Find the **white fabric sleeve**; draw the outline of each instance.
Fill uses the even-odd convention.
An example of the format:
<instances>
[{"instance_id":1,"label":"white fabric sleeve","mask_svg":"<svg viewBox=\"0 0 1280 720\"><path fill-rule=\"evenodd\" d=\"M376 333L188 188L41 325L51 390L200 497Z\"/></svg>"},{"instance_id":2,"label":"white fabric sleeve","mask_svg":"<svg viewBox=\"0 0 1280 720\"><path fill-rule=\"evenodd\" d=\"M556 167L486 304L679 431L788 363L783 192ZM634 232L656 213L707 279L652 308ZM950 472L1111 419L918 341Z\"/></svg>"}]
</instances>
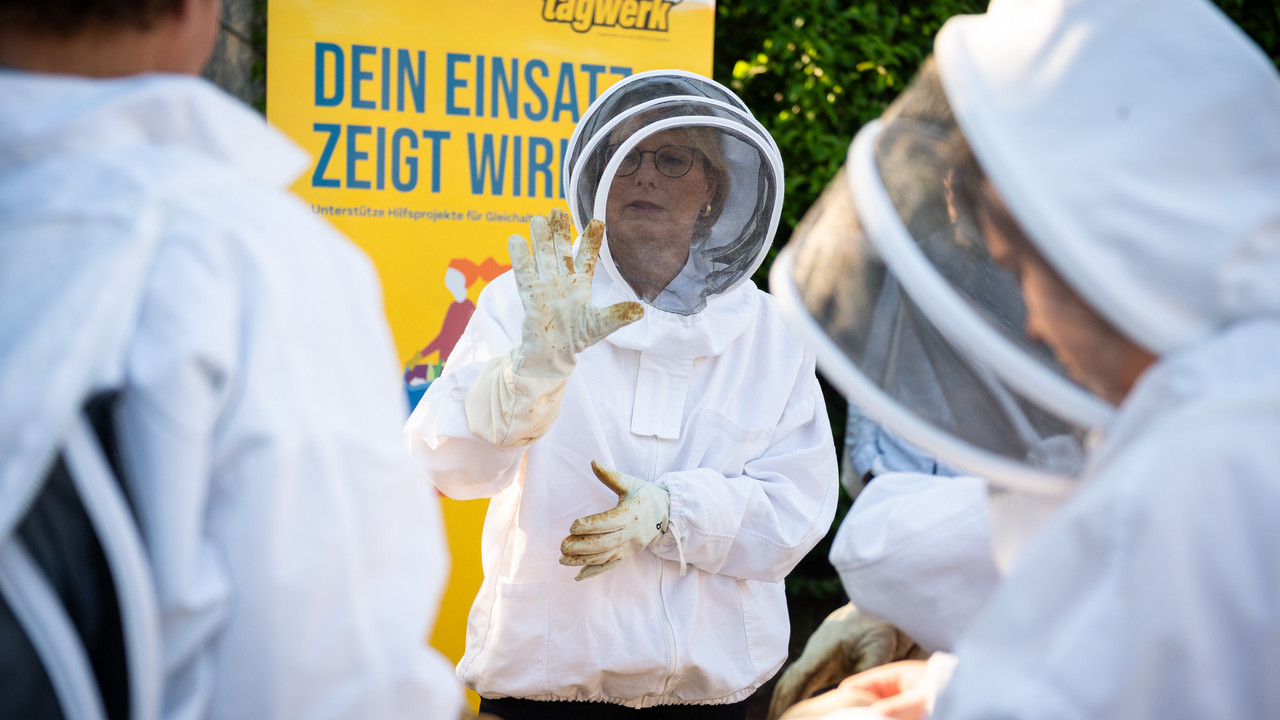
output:
<instances>
[{"instance_id":1,"label":"white fabric sleeve","mask_svg":"<svg viewBox=\"0 0 1280 720\"><path fill-rule=\"evenodd\" d=\"M860 611L892 623L929 651L949 650L987 601L1000 580L991 546L987 484L975 477L949 477L916 473L890 473L878 476L861 493L844 518L832 542L829 557L851 601Z\"/></svg>"},{"instance_id":2,"label":"white fabric sleeve","mask_svg":"<svg viewBox=\"0 0 1280 720\"><path fill-rule=\"evenodd\" d=\"M788 393L785 408L765 451L745 463L741 476L727 477L715 470L705 468L664 473L656 480L670 491L669 530L648 547L660 557L679 562L683 560L702 571L767 582L780 582L829 530L835 512L839 489L834 443L821 391L813 369L813 357L808 355L790 384L781 386Z\"/></svg>"},{"instance_id":3,"label":"white fabric sleeve","mask_svg":"<svg viewBox=\"0 0 1280 720\"><path fill-rule=\"evenodd\" d=\"M501 420L503 406L518 408L529 400L517 383L507 384L512 371L505 359L520 336L522 310L512 274L508 272L491 282L480 294L476 309L446 362L442 375L431 383L405 425L404 434L409 451L427 478L445 495L458 501L495 496L514 481L529 444L491 442L511 436L545 432L550 423L545 414L531 413L519 418L520 424ZM544 391L562 393L565 380L542 380ZM476 405L476 425L484 435L472 431L471 404Z\"/></svg>"},{"instance_id":4,"label":"white fabric sleeve","mask_svg":"<svg viewBox=\"0 0 1280 720\"><path fill-rule=\"evenodd\" d=\"M521 446L530 444L545 434L559 414L561 400L568 383L568 378L544 378L523 376L515 372L511 355L508 353L491 359L482 366L466 393L465 408L469 428L478 437L494 445L509 446Z\"/></svg>"}]
</instances>

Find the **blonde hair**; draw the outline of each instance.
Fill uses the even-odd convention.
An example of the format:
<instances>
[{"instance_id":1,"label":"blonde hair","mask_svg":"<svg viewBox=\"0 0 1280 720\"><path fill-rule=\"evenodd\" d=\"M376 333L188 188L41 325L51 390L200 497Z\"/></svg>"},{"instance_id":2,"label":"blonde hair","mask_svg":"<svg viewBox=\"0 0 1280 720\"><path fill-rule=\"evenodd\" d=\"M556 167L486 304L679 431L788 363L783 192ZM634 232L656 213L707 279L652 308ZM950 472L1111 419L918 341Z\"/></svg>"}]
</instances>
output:
<instances>
[{"instance_id":1,"label":"blonde hair","mask_svg":"<svg viewBox=\"0 0 1280 720\"><path fill-rule=\"evenodd\" d=\"M726 160L720 140L720 133L716 128L701 126L674 128L670 131L686 139L685 144L696 149L700 153L705 175L716 183L716 191L709 203L711 209L705 214L700 214L695 224L694 233L695 237L705 236L715 224L723 210L731 185Z\"/></svg>"}]
</instances>

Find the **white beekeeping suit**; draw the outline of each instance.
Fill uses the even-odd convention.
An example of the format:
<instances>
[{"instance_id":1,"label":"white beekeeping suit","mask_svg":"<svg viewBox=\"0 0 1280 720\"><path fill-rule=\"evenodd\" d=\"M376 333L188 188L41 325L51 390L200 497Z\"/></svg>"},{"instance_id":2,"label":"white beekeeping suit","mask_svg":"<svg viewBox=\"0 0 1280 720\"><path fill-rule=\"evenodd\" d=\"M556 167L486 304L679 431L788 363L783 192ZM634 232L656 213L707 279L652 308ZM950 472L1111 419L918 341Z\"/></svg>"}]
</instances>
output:
<instances>
[{"instance_id":1,"label":"white beekeeping suit","mask_svg":"<svg viewBox=\"0 0 1280 720\"><path fill-rule=\"evenodd\" d=\"M948 21L936 39L934 60L884 118L859 131L846 164L773 269L773 288L815 345L829 377L876 419L953 466L1003 486L1067 500L1027 544L991 600L957 645L958 669L934 709L936 717L1069 717L1092 718L1273 717L1280 713L1280 692L1270 680L1280 674L1280 573L1273 551L1280 542L1280 474L1276 462L1280 435L1280 183L1280 80L1273 65L1216 8L1201 0L1097 2L996 2L987 14ZM951 391L972 394L960 423L889 388L862 369L879 287L897 282L936 333L937 354L951 370L997 380L954 384ZM919 699L910 691L884 702Z\"/></svg>"},{"instance_id":2,"label":"white beekeeping suit","mask_svg":"<svg viewBox=\"0 0 1280 720\"><path fill-rule=\"evenodd\" d=\"M491 497L482 543L485 579L470 613L467 646L458 675L484 698L613 703L634 706L730 704L742 701L776 672L786 658L788 634L783 578L829 529L838 491L834 447L812 357L785 327L772 299L749 280L764 258L777 224L782 194L781 161L772 141L729 91L703 78L677 71L657 71L628 78L597 98L574 133L565 162L570 206L582 238L573 258L563 213L532 223L533 250L517 235L511 246L514 270L485 287L467 330L406 426L410 446L430 479L453 499ZM690 225L673 255L663 249L672 236L637 239L688 197L628 195L691 179ZM583 548L595 542L591 529L620 498L647 521L619 526L628 539L594 557ZM562 322L575 329L560 336L545 330ZM583 294L577 311L564 299ZM668 269L663 279L649 274L660 265Z\"/></svg>"},{"instance_id":3,"label":"white beekeeping suit","mask_svg":"<svg viewBox=\"0 0 1280 720\"><path fill-rule=\"evenodd\" d=\"M102 388L119 391L113 424L126 486L147 553L152 602L124 602L126 612L153 604L158 620L147 635L150 666L131 662L135 718L454 718L463 706L462 692L443 657L425 644L446 577L448 557L437 501L403 452L398 432L404 409L375 271L364 254L286 191L306 165L306 156L255 114L195 77L154 75L105 80L0 70L0 294L0 524L11 528L87 394ZM10 602L14 538L7 535L3 589Z\"/></svg>"}]
</instances>

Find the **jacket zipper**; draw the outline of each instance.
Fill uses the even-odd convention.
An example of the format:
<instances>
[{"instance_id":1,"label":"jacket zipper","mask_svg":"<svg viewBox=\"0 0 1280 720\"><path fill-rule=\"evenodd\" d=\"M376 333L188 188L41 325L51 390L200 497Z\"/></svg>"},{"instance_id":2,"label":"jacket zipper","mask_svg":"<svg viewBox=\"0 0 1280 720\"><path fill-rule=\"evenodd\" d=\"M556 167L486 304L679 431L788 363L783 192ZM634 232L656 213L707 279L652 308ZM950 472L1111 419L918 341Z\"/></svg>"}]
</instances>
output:
<instances>
[{"instance_id":1,"label":"jacket zipper","mask_svg":"<svg viewBox=\"0 0 1280 720\"><path fill-rule=\"evenodd\" d=\"M666 696L669 690L670 683L676 672L676 641L674 629L670 621L666 606L663 590L663 580L666 561L659 557L658 562L659 575L657 587L661 614L666 635L667 641L668 656L667 671L662 684L661 695ZM651 483L656 480L657 459L658 451L658 440L657 436L651 436L651 448L648 479Z\"/></svg>"}]
</instances>

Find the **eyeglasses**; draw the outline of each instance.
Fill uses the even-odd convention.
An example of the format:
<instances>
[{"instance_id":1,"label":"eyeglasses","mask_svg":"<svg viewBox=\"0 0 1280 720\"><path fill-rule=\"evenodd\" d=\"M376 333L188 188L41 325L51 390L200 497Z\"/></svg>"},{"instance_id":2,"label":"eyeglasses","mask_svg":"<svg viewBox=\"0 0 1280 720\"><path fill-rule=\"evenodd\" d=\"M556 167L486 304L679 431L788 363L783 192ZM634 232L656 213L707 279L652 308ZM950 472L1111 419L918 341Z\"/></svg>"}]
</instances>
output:
<instances>
[{"instance_id":1,"label":"eyeglasses","mask_svg":"<svg viewBox=\"0 0 1280 720\"><path fill-rule=\"evenodd\" d=\"M622 177L633 175L640 169L644 155L654 155L654 167L663 175L669 178L679 178L688 173L692 166L695 156L699 151L695 148L679 145L667 145L655 150L643 150L633 149L622 159L615 176ZM609 148L609 157L615 152L617 146L612 144Z\"/></svg>"}]
</instances>

